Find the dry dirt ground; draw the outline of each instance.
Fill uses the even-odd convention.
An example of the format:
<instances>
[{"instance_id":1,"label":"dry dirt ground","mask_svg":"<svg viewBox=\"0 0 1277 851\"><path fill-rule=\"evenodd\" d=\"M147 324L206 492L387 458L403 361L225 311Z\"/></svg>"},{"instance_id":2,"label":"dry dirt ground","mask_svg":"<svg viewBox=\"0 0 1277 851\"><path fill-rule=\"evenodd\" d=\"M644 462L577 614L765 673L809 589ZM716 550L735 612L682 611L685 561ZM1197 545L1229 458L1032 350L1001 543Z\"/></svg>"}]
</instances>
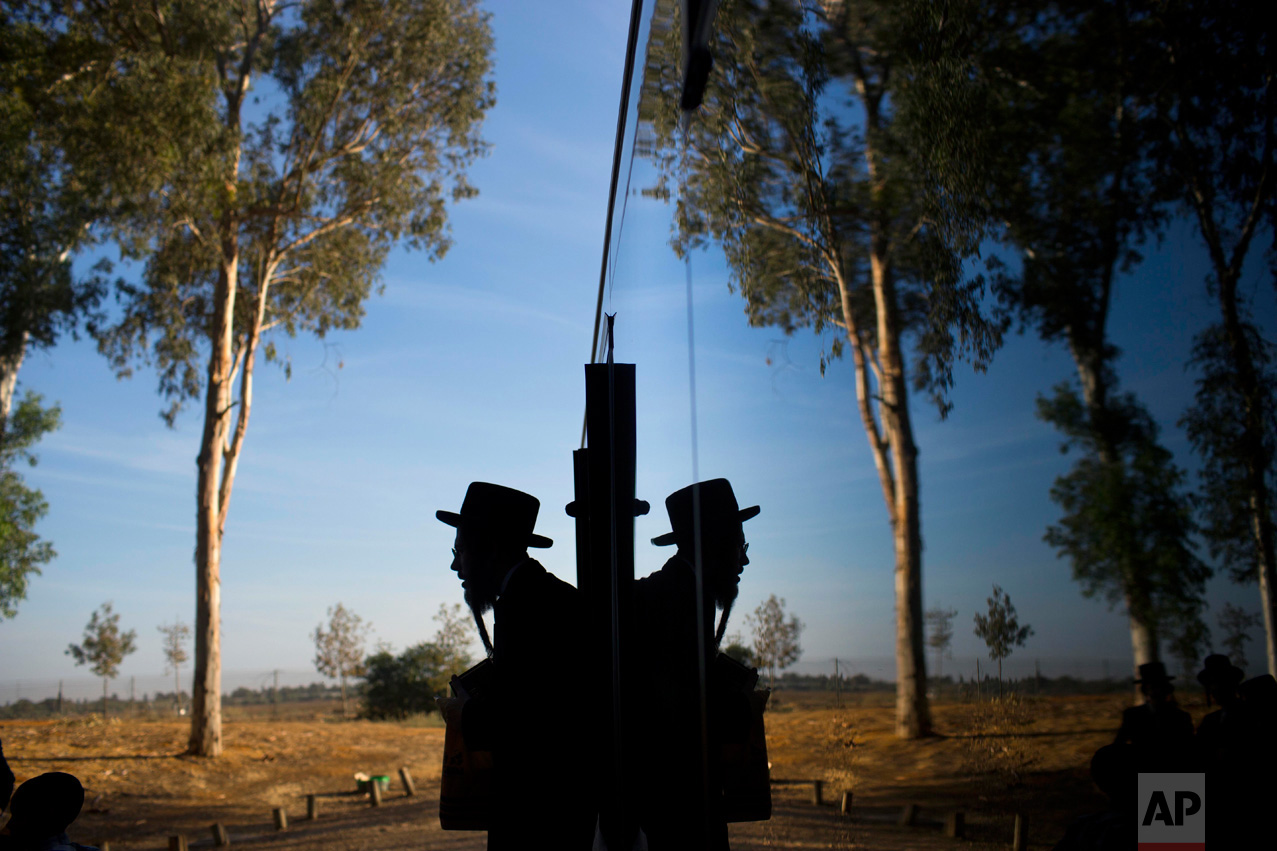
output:
<instances>
[{"instance_id":1,"label":"dry dirt ground","mask_svg":"<svg viewBox=\"0 0 1277 851\"><path fill-rule=\"evenodd\" d=\"M286 849L483 849L484 834L440 831L437 813L443 729L433 726L336 720L328 714L308 719L239 718L224 724L225 756L214 761L183 756L187 724L180 720L90 719L0 722L0 737L19 781L46 771L63 770L79 776L88 790L85 811L70 832L79 842L109 841L112 851L168 848L168 836L184 833L193 848L212 846L210 824L225 824L235 847ZM812 802L812 785L775 785L772 821L731 826L733 849L839 848L887 851L1008 848L1016 811L1026 816L1031 848L1051 848L1072 817L1104 807L1086 776L1090 754L1113 737L1125 697L1086 697L1009 700L1001 704L955 704L935 707L936 737L906 742L893 737L890 705L834 707L783 694L766 718L773 780L824 780L823 806ZM355 771L390 775L392 784L379 809L353 790ZM950 810L965 812L967 839L946 839L939 825ZM894 821L905 803L918 804L919 825L899 828ZM405 796L396 772L405 765L416 782L417 796ZM285 807L290 826L278 833L271 822L273 807ZM306 821L306 794L319 795L319 820ZM851 816L839 813L842 792L853 792ZM1198 721L1205 707L1187 705Z\"/></svg>"}]
</instances>

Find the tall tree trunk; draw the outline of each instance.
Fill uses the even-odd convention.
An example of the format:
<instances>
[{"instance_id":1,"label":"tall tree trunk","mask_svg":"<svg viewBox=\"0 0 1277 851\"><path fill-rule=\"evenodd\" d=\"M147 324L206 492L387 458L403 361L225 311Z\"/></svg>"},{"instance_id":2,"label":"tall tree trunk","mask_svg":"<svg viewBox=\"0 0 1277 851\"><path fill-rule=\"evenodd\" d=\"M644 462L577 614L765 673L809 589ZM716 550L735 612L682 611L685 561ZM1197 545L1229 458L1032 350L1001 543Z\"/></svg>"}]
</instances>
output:
<instances>
[{"instance_id":1,"label":"tall tree trunk","mask_svg":"<svg viewBox=\"0 0 1277 851\"><path fill-rule=\"evenodd\" d=\"M1099 318L1094 333L1099 335L1099 340L1082 341L1083 329L1073 329L1070 338L1070 350L1077 369L1091 428L1098 437L1100 461L1106 465L1120 465L1122 461L1118 447L1113 437L1108 406L1110 389L1107 385L1106 365L1104 361L1104 324L1111 282L1111 265L1103 289L1104 311ZM1161 660L1156 624L1136 582L1138 565L1126 565L1123 598L1126 607L1132 644L1133 668L1137 677L1139 665ZM1143 700L1137 688L1135 693L1137 700Z\"/></svg>"},{"instance_id":2,"label":"tall tree trunk","mask_svg":"<svg viewBox=\"0 0 1277 851\"><path fill-rule=\"evenodd\" d=\"M200 452L197 459L197 534L196 557L197 589L195 627L195 668L189 750L194 755L216 757L222 753L221 717L220 592L222 462L230 431L232 390L234 306L238 282L238 223L228 211L222 221L222 261L215 293L214 315L205 407L205 419Z\"/></svg>"},{"instance_id":3,"label":"tall tree trunk","mask_svg":"<svg viewBox=\"0 0 1277 851\"><path fill-rule=\"evenodd\" d=\"M19 371L24 360L30 332L24 330L11 351L0 353L0 439L5 435L10 414Z\"/></svg>"},{"instance_id":4,"label":"tall tree trunk","mask_svg":"<svg viewBox=\"0 0 1277 851\"><path fill-rule=\"evenodd\" d=\"M103 679L103 717L106 718L108 714L108 678L104 676Z\"/></svg>"},{"instance_id":5,"label":"tall tree trunk","mask_svg":"<svg viewBox=\"0 0 1277 851\"><path fill-rule=\"evenodd\" d=\"M343 718L347 718L348 716L347 691L345 674L342 670L340 677L340 686L342 706L342 712Z\"/></svg>"},{"instance_id":6,"label":"tall tree trunk","mask_svg":"<svg viewBox=\"0 0 1277 851\"><path fill-rule=\"evenodd\" d=\"M1277 557L1271 520L1274 496L1268 487L1267 472L1274 462L1265 447L1265 429L1274 412L1264 410L1265 399L1252 353L1237 306L1237 287L1240 277L1240 262L1231 266L1216 269L1220 305L1234 370L1242 394L1246 401L1242 414L1243 429L1241 442L1244 454L1247 498L1265 631L1265 652L1268 672L1277 677L1277 596Z\"/></svg>"}]
</instances>

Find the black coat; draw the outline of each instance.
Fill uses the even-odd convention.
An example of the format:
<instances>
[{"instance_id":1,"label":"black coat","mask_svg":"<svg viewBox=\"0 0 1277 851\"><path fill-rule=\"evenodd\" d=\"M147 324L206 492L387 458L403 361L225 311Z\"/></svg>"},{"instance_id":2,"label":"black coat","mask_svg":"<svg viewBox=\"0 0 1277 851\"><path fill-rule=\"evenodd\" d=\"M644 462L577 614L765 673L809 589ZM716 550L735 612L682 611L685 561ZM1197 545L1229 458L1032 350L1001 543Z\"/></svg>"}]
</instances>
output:
<instances>
[{"instance_id":1,"label":"black coat","mask_svg":"<svg viewBox=\"0 0 1277 851\"><path fill-rule=\"evenodd\" d=\"M640 754L640 823L648 837L650 850L691 849L717 851L728 848L726 822L721 811L721 769L718 756L721 741L743 739L748 729L748 702L739 695L730 694L714 676L713 658L718 651L714 642L715 610L713 600L706 593L700 619L707 687L708 798L705 802L706 821L701 824L702 800L705 796L700 757L699 683L702 669L698 661L695 573L684 557L675 555L658 571L635 582L634 596L640 664L648 706Z\"/></svg>"},{"instance_id":2,"label":"black coat","mask_svg":"<svg viewBox=\"0 0 1277 851\"><path fill-rule=\"evenodd\" d=\"M488 840L489 849L589 848L593 836L594 810L585 758L590 744L584 734L583 685L572 673L581 655L582 613L578 590L546 571L538 562L529 558L516 569L494 607L494 682L491 690L466 705L462 724L468 748L493 751L496 812Z\"/></svg>"}]
</instances>

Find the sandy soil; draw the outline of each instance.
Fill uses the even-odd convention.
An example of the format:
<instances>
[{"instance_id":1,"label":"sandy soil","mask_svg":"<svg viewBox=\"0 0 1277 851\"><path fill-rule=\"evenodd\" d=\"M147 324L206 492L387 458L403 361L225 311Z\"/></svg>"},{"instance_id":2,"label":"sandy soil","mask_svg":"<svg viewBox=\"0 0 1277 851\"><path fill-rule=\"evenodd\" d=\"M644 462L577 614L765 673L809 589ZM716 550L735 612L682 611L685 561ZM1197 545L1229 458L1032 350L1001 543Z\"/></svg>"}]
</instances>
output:
<instances>
[{"instance_id":1,"label":"sandy soil","mask_svg":"<svg viewBox=\"0 0 1277 851\"><path fill-rule=\"evenodd\" d=\"M235 847L358 849L483 849L484 834L440 831L437 813L443 730L437 727L341 720L326 716L305 720L241 719L225 724L225 756L214 761L184 756L185 720L82 719L41 722L0 721L0 737L19 781L44 771L65 770L79 776L88 790L85 811L70 832L80 842L109 842L113 851L167 848L169 835L185 834L193 847L212 847L210 825L225 824ZM1032 848L1051 848L1071 819L1104 806L1087 779L1086 765L1095 749L1112 738L1124 701L1115 697L1077 697L939 706L935 711L936 736L917 742L893 738L891 706L811 706L811 698L784 695L768 717L769 753L774 780L824 781L822 806L812 802L812 784L776 785L772 821L731 826L733 849L865 848L885 851L1004 848L1010 843L1015 812L1026 816ZM355 771L390 775L392 786L378 809L353 788ZM952 809L966 814L967 839L947 840L940 827ZM918 805L919 826L899 828L894 822L907 802ZM410 769L418 795L406 797L396 772L401 765ZM314 822L305 819L307 794L319 795L320 817ZM274 807L286 808L288 830L277 833L271 820ZM840 814L842 792L852 792L852 815ZM1190 705L1196 720L1204 710Z\"/></svg>"}]
</instances>

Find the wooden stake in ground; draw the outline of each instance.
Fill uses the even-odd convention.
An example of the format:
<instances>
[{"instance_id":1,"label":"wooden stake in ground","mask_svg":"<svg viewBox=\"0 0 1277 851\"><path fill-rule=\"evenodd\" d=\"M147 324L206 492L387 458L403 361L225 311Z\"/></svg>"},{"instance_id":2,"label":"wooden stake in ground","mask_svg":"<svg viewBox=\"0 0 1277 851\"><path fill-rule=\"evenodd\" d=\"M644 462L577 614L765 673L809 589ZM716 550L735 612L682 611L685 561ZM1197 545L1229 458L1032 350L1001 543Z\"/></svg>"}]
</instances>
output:
<instances>
[{"instance_id":1,"label":"wooden stake in ground","mask_svg":"<svg viewBox=\"0 0 1277 851\"><path fill-rule=\"evenodd\" d=\"M317 797L314 793L307 795L307 816L308 820L317 820L319 814Z\"/></svg>"},{"instance_id":2,"label":"wooden stake in ground","mask_svg":"<svg viewBox=\"0 0 1277 851\"><path fill-rule=\"evenodd\" d=\"M275 808L273 811L273 818L276 831L282 831L287 829L287 818L286 811L282 808Z\"/></svg>"},{"instance_id":3,"label":"wooden stake in ground","mask_svg":"<svg viewBox=\"0 0 1277 851\"><path fill-rule=\"evenodd\" d=\"M369 780L370 804L373 807L380 807L382 802L381 787L379 781L374 777Z\"/></svg>"},{"instance_id":4,"label":"wooden stake in ground","mask_svg":"<svg viewBox=\"0 0 1277 851\"><path fill-rule=\"evenodd\" d=\"M188 844L185 835L173 835L168 838L168 847L169 851L188 851Z\"/></svg>"},{"instance_id":5,"label":"wooden stake in ground","mask_svg":"<svg viewBox=\"0 0 1277 851\"><path fill-rule=\"evenodd\" d=\"M404 790L404 795L410 797L416 795L415 785L407 767L400 767L399 774Z\"/></svg>"},{"instance_id":6,"label":"wooden stake in ground","mask_svg":"<svg viewBox=\"0 0 1277 851\"><path fill-rule=\"evenodd\" d=\"M228 833L225 827L219 823L214 823L210 829L213 838L213 842L216 847L226 847L230 845L230 841Z\"/></svg>"}]
</instances>

